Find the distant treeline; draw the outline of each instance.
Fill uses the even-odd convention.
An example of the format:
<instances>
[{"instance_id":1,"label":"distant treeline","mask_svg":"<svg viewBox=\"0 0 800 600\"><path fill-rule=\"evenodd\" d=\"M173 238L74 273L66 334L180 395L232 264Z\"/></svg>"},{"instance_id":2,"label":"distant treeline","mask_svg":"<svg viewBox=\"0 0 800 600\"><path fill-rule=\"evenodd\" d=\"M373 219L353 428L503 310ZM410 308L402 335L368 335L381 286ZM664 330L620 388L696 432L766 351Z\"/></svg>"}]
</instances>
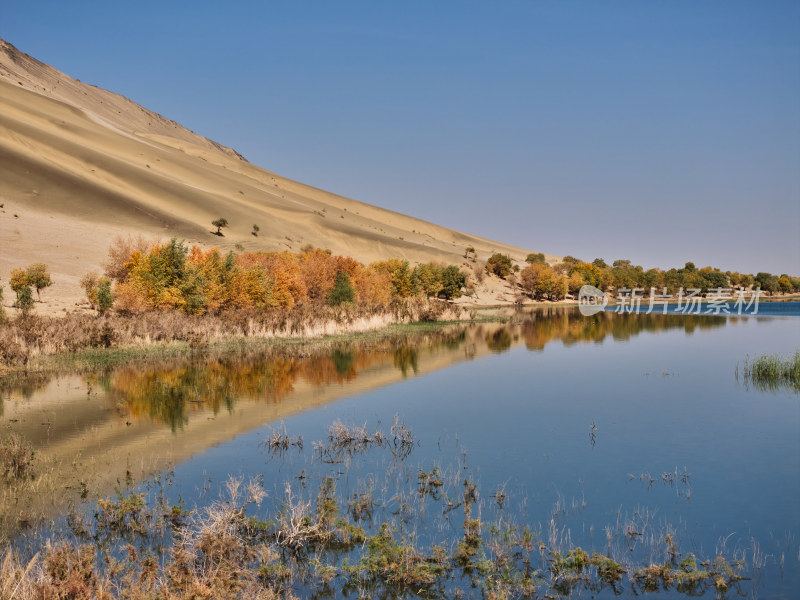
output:
<instances>
[{"instance_id":1,"label":"distant treeline","mask_svg":"<svg viewBox=\"0 0 800 600\"><path fill-rule=\"evenodd\" d=\"M687 262L683 268L673 268L666 271L656 268L646 270L628 260L616 260L610 266L600 257L590 263L567 255L560 263L551 266L545 262L544 254L529 254L526 261L529 265L522 269L507 256L494 253L487 262L487 271L519 283L523 291L535 299L559 300L565 297L567 293L576 294L584 284L593 285L603 291L640 288L648 292L655 287L660 293L664 288L672 295L680 289L699 289L701 294L706 294L715 289L748 289L760 287L762 291L770 294L800 292L800 277L793 277L786 274L776 275L761 271L755 275L721 270L709 266L698 269L692 262Z\"/></svg>"},{"instance_id":2,"label":"distant treeline","mask_svg":"<svg viewBox=\"0 0 800 600\"><path fill-rule=\"evenodd\" d=\"M113 307L124 312L138 313L150 310L175 309L191 314L218 313L223 310L243 308L289 308L303 304L325 304L333 307L345 303L368 305L388 305L393 299L421 296L449 299L460 297L467 278L457 266L426 263L411 267L408 262L394 259L365 265L350 257L333 255L329 250L307 247L300 252L222 252L216 248L205 250L176 239L163 244L149 245L143 239L118 238L110 249L104 275L88 273L82 282L91 303L101 310Z\"/></svg>"}]
</instances>

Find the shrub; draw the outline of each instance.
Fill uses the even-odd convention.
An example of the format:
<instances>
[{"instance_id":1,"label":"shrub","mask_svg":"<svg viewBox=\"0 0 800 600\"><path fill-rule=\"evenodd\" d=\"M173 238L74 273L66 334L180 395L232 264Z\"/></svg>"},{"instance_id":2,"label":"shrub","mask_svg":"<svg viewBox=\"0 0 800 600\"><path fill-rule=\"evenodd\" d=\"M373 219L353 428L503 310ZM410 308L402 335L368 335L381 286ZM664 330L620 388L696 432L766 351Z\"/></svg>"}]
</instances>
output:
<instances>
[{"instance_id":1,"label":"shrub","mask_svg":"<svg viewBox=\"0 0 800 600\"><path fill-rule=\"evenodd\" d=\"M81 285L92 308L97 309L102 314L112 307L114 302L114 295L111 289L111 280L106 277L101 277L95 272L91 272L84 275L81 281Z\"/></svg>"},{"instance_id":2,"label":"shrub","mask_svg":"<svg viewBox=\"0 0 800 600\"><path fill-rule=\"evenodd\" d=\"M253 224L253 228L252 235L257 237L260 230L260 228L257 224Z\"/></svg>"},{"instance_id":3,"label":"shrub","mask_svg":"<svg viewBox=\"0 0 800 600\"><path fill-rule=\"evenodd\" d=\"M534 264L539 263L543 264L546 262L545 257L543 253L529 253L524 261L530 264Z\"/></svg>"},{"instance_id":4,"label":"shrub","mask_svg":"<svg viewBox=\"0 0 800 600\"><path fill-rule=\"evenodd\" d=\"M504 279L511 271L512 267L512 262L509 256L498 253L494 253L487 261L486 266L488 272L496 275Z\"/></svg>"}]
</instances>

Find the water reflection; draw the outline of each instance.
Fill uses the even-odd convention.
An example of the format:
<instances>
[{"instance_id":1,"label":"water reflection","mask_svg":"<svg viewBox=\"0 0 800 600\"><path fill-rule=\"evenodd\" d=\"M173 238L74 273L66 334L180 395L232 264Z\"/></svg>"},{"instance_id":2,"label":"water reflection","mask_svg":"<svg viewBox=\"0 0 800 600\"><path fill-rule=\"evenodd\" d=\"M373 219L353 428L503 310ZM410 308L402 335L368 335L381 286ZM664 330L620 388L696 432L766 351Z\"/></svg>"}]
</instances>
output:
<instances>
[{"instance_id":1,"label":"water reflection","mask_svg":"<svg viewBox=\"0 0 800 600\"><path fill-rule=\"evenodd\" d=\"M105 392L105 400L130 419L144 419L167 426L173 431L185 428L191 414L205 408L215 414L230 410L240 401L279 402L294 392L298 381L319 387L352 383L366 370L394 367L403 378L418 374L426 354L443 351L453 362L471 358L484 353L504 353L521 342L528 350L542 351L548 343L559 341L563 344L598 343L611 336L615 341L625 341L643 332L652 333L672 329L681 329L690 335L694 330L725 326L726 319L708 315L688 316L665 314L636 315L602 312L587 318L575 310L556 307L528 313L519 313L509 322L448 327L443 330L367 344L341 344L331 349L306 351L287 356L282 351L252 352L205 360L198 358L155 365L125 367L87 378L89 388L94 383ZM40 377L6 382L1 395L32 400L49 382L48 378ZM0 416L4 408L0 399Z\"/></svg>"},{"instance_id":2,"label":"water reflection","mask_svg":"<svg viewBox=\"0 0 800 600\"><path fill-rule=\"evenodd\" d=\"M154 364L137 364L102 372L47 377L41 376L0 381L0 425L32 443L44 468L30 485L30 497L8 487L2 492L16 499L0 502L11 513L0 512L0 529L13 529L15 520L27 521L60 511L83 490L100 495L125 479L137 480L260 426L356 394L487 355L507 352L516 346L540 353L547 344L601 343L609 337L621 342L640 334L674 330L691 331L723 326L733 320L713 316L643 315L600 313L586 318L573 308L557 307L517 314L507 321L450 326L435 330L410 328L411 333L353 343L323 344L208 354Z\"/></svg>"}]
</instances>

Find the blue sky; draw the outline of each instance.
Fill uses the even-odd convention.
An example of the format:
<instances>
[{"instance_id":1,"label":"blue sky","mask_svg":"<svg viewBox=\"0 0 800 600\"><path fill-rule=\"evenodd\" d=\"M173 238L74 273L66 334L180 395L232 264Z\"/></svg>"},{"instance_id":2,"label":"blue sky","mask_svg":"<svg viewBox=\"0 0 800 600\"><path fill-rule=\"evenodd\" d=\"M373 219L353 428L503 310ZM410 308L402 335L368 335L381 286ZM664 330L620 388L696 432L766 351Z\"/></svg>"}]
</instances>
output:
<instances>
[{"instance_id":1,"label":"blue sky","mask_svg":"<svg viewBox=\"0 0 800 600\"><path fill-rule=\"evenodd\" d=\"M628 258L647 267L681 266L686 261L740 271L800 272L800 3L682 0L506 2L40 2L5 0L0 5L0 36L26 52L79 79L122 94L206 136L237 149L253 163L306 183L450 227L537 250L589 259Z\"/></svg>"}]
</instances>

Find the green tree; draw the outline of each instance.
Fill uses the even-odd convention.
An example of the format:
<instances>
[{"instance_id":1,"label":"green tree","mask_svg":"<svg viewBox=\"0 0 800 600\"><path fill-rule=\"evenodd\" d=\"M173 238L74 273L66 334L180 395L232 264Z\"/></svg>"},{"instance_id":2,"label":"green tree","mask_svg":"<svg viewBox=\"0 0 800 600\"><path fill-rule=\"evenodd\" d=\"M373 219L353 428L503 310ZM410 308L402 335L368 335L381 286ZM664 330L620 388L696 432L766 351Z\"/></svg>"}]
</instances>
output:
<instances>
[{"instance_id":1,"label":"green tree","mask_svg":"<svg viewBox=\"0 0 800 600\"><path fill-rule=\"evenodd\" d=\"M252 235L257 237L260 230L260 228L257 224L253 224L253 228Z\"/></svg>"},{"instance_id":2,"label":"green tree","mask_svg":"<svg viewBox=\"0 0 800 600\"><path fill-rule=\"evenodd\" d=\"M529 253L524 261L530 264L534 264L539 263L543 264L546 262L544 253Z\"/></svg>"},{"instance_id":3,"label":"green tree","mask_svg":"<svg viewBox=\"0 0 800 600\"><path fill-rule=\"evenodd\" d=\"M778 277L772 274L765 272L760 272L755 275L754 280L755 285L760 286L761 290L767 292L771 295L777 291L778 291Z\"/></svg>"},{"instance_id":4,"label":"green tree","mask_svg":"<svg viewBox=\"0 0 800 600\"><path fill-rule=\"evenodd\" d=\"M33 308L34 304L31 287L26 285L22 287L16 292L17 298L14 307L15 307L21 310L23 315L27 315L29 311Z\"/></svg>"},{"instance_id":5,"label":"green tree","mask_svg":"<svg viewBox=\"0 0 800 600\"><path fill-rule=\"evenodd\" d=\"M487 260L486 267L489 273L491 273L503 278L507 277L511 271L512 266L512 262L509 256L498 253L495 253Z\"/></svg>"},{"instance_id":6,"label":"green tree","mask_svg":"<svg viewBox=\"0 0 800 600\"><path fill-rule=\"evenodd\" d=\"M447 300L458 298L462 295L462 289L466 284L466 275L455 265L449 265L443 269L441 274L442 284L442 288L439 295Z\"/></svg>"},{"instance_id":7,"label":"green tree","mask_svg":"<svg viewBox=\"0 0 800 600\"><path fill-rule=\"evenodd\" d=\"M221 229L228 226L228 221L224 218L220 218L212 221L212 225L217 228L216 235L223 236Z\"/></svg>"},{"instance_id":8,"label":"green tree","mask_svg":"<svg viewBox=\"0 0 800 600\"><path fill-rule=\"evenodd\" d=\"M476 258L476 251L474 247L473 246L469 246L465 249L464 258L466 259L470 259L474 261Z\"/></svg>"},{"instance_id":9,"label":"green tree","mask_svg":"<svg viewBox=\"0 0 800 600\"><path fill-rule=\"evenodd\" d=\"M111 287L111 281L104 277L97 287L96 297L97 299L97 304L100 314L103 314L113 306L114 300L114 296Z\"/></svg>"},{"instance_id":10,"label":"green tree","mask_svg":"<svg viewBox=\"0 0 800 600\"><path fill-rule=\"evenodd\" d=\"M337 306L348 302L352 302L355 298L355 290L351 282L348 274L344 271L339 271L336 276L334 286L331 290L328 295L327 301L330 306Z\"/></svg>"}]
</instances>

